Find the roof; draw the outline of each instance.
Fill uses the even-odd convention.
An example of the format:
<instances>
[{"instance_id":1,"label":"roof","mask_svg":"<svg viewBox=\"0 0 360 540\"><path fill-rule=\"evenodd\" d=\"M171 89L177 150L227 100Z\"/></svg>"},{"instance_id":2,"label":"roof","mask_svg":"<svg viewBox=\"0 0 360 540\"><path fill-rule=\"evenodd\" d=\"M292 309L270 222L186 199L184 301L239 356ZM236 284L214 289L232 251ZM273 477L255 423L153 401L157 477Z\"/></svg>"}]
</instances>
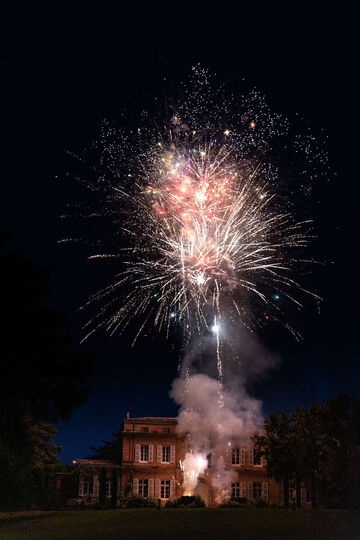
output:
<instances>
[{"instance_id":1,"label":"roof","mask_svg":"<svg viewBox=\"0 0 360 540\"><path fill-rule=\"evenodd\" d=\"M161 424L166 423L177 424L177 419L173 417L138 417L136 418L124 418L123 422L136 423Z\"/></svg>"},{"instance_id":2,"label":"roof","mask_svg":"<svg viewBox=\"0 0 360 540\"><path fill-rule=\"evenodd\" d=\"M93 466L106 467L118 467L120 463L115 463L111 462L108 460L103 460L89 459L83 458L85 459L77 459L73 460L73 464L89 465Z\"/></svg>"}]
</instances>

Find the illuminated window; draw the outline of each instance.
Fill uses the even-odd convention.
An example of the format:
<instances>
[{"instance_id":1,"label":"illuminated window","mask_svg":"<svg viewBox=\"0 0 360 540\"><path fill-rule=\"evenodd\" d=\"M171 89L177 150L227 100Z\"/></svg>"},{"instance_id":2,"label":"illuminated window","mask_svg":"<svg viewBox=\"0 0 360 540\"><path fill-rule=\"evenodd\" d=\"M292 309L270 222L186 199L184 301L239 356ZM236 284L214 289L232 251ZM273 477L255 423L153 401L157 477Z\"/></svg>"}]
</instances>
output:
<instances>
[{"instance_id":1,"label":"illuminated window","mask_svg":"<svg viewBox=\"0 0 360 540\"><path fill-rule=\"evenodd\" d=\"M140 450L140 461L142 462L146 462L148 461L149 453L149 446L147 445L141 445Z\"/></svg>"},{"instance_id":2,"label":"illuminated window","mask_svg":"<svg viewBox=\"0 0 360 540\"><path fill-rule=\"evenodd\" d=\"M170 497L170 480L161 480L161 484L160 497L162 499L169 499Z\"/></svg>"}]
</instances>

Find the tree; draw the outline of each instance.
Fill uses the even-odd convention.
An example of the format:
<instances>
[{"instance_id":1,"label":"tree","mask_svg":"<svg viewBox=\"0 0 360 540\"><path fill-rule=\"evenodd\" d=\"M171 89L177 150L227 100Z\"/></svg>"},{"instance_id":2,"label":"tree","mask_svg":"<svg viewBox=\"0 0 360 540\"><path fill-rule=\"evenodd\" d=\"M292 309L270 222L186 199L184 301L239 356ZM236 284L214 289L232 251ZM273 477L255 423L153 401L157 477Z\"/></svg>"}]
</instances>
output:
<instances>
[{"instance_id":1,"label":"tree","mask_svg":"<svg viewBox=\"0 0 360 540\"><path fill-rule=\"evenodd\" d=\"M3 358L2 373L0 380L0 411L2 422L1 429L11 435L13 421L8 420L14 413L17 418L21 410L26 410L35 418L54 423L60 418L64 420L68 419L73 409L86 401L89 391L86 385L91 373L91 359L88 354L72 347L72 339L65 329L64 319L56 312L47 308L43 303L48 291L49 271L36 268L33 264L15 254L1 254L0 265L2 274L0 285L3 318L2 327L2 347L6 354Z\"/></svg>"},{"instance_id":2,"label":"tree","mask_svg":"<svg viewBox=\"0 0 360 540\"><path fill-rule=\"evenodd\" d=\"M300 490L303 483L310 489L311 503L314 509L320 501L322 505L336 507L351 507L359 505L360 493L360 470L359 466L360 456L360 402L346 394L340 394L339 396L329 399L322 404L312 404L306 409L298 408L289 415L271 413L265 422L265 435L255 437L256 448L267 458L268 473L277 481L284 480L284 501L286 505L288 496L287 483L289 479L296 480L297 506L301 506Z\"/></svg>"},{"instance_id":3,"label":"tree","mask_svg":"<svg viewBox=\"0 0 360 540\"><path fill-rule=\"evenodd\" d=\"M112 471L111 482L111 506L112 508L116 508L117 503L118 487L118 474L117 469L114 468Z\"/></svg>"},{"instance_id":4,"label":"tree","mask_svg":"<svg viewBox=\"0 0 360 540\"><path fill-rule=\"evenodd\" d=\"M49 289L49 271L36 268L33 264L18 255L10 253L0 253L1 278L0 287L3 315L1 333L3 355L0 382L0 507L4 509L31 506L43 500L48 490L49 472L57 459L52 441L56 433L51 423L69 418L74 408L86 401L89 391L86 384L91 373L91 357L86 353L73 347L70 335L66 332L63 318L56 312L47 308L44 303Z\"/></svg>"},{"instance_id":5,"label":"tree","mask_svg":"<svg viewBox=\"0 0 360 540\"><path fill-rule=\"evenodd\" d=\"M42 422L33 422L30 416L24 416L21 428L17 425L20 436L18 440L21 445L16 452L9 446L2 435L0 442L0 508L7 509L15 509L34 506L46 506L49 501L50 494L54 487L55 481L55 471L58 461L56 451L60 448L52 442L56 435L56 431L53 426Z\"/></svg>"},{"instance_id":6,"label":"tree","mask_svg":"<svg viewBox=\"0 0 360 540\"><path fill-rule=\"evenodd\" d=\"M300 483L303 482L310 488L311 504L314 509L317 505L317 500L319 472L319 456L321 452L321 438L319 426L319 419L320 405L313 404L306 410L299 408L294 411L290 416L293 444L294 459L295 465L294 470L297 488L297 502L299 507L301 505L300 496Z\"/></svg>"},{"instance_id":7,"label":"tree","mask_svg":"<svg viewBox=\"0 0 360 540\"><path fill-rule=\"evenodd\" d=\"M104 467L102 467L99 477L99 503L104 507L106 503L107 494L106 491L106 471Z\"/></svg>"},{"instance_id":8,"label":"tree","mask_svg":"<svg viewBox=\"0 0 360 540\"><path fill-rule=\"evenodd\" d=\"M321 440L321 452L319 456L320 483L321 493L326 499L326 503L333 506L354 507L359 505L360 493L360 472L359 468L360 454L360 402L345 392L326 401L319 411L319 424Z\"/></svg>"},{"instance_id":9,"label":"tree","mask_svg":"<svg viewBox=\"0 0 360 540\"><path fill-rule=\"evenodd\" d=\"M93 454L88 458L93 459L106 460L110 461L114 463L121 463L121 450L120 433L112 433L113 439L109 441L103 440L101 441L103 444L97 447L92 447Z\"/></svg>"},{"instance_id":10,"label":"tree","mask_svg":"<svg viewBox=\"0 0 360 540\"><path fill-rule=\"evenodd\" d=\"M278 415L272 412L265 421L264 425L265 429L265 435L255 435L254 441L256 449L260 455L266 458L268 474L278 482L283 482L284 490L284 504L287 508L289 500L289 481L293 476L295 467L292 450L293 442L291 436L291 429L289 419L285 413Z\"/></svg>"}]
</instances>

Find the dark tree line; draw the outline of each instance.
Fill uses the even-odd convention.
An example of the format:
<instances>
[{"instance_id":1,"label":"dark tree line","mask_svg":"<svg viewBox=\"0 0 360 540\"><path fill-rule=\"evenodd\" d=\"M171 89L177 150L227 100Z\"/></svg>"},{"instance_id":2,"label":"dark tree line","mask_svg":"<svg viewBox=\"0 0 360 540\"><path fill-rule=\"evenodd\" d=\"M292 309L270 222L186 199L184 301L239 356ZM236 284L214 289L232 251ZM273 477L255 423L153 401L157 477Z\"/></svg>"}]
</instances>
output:
<instances>
[{"instance_id":1,"label":"dark tree line","mask_svg":"<svg viewBox=\"0 0 360 540\"><path fill-rule=\"evenodd\" d=\"M289 482L295 482L297 505L301 504L300 496L301 485L305 485L310 493L312 507L320 504L327 507L342 507L349 508L359 506L360 496L360 402L346 393L327 400L324 404L312 404L306 409L298 408L289 415L271 413L265 421L265 434L255 436L255 443L258 451L266 458L268 473L278 482L283 482L284 490L284 504L288 506L289 494Z\"/></svg>"},{"instance_id":2,"label":"dark tree line","mask_svg":"<svg viewBox=\"0 0 360 540\"><path fill-rule=\"evenodd\" d=\"M57 432L52 424L69 418L74 408L86 401L89 391L87 384L91 371L91 359L89 355L73 347L71 336L66 332L64 319L56 312L45 307L44 301L49 290L49 271L36 268L33 264L16 254L3 252L0 256L0 269L1 273L0 288L2 313L1 336L0 415L0 509L22 508L46 504L53 473L57 466L56 446L53 442Z\"/></svg>"},{"instance_id":3,"label":"dark tree line","mask_svg":"<svg viewBox=\"0 0 360 540\"><path fill-rule=\"evenodd\" d=\"M112 440L109 441L103 440L101 445L97 447L93 447L90 449L94 452L88 457L91 459L108 460L114 463L121 463L121 432L117 433L112 433Z\"/></svg>"}]
</instances>

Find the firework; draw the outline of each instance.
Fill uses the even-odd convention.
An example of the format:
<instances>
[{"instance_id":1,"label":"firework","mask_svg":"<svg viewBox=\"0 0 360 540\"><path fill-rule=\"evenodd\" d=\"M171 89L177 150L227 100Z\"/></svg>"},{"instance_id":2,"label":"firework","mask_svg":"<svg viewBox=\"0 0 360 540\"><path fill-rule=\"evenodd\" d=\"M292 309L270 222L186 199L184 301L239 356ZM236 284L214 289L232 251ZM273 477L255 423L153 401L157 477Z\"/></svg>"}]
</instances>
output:
<instances>
[{"instance_id":1,"label":"firework","mask_svg":"<svg viewBox=\"0 0 360 540\"><path fill-rule=\"evenodd\" d=\"M105 138L102 143L111 156L111 171L116 180L107 185L106 207L128 247L91 254L90 259L120 259L121 267L114 282L91 297L88 303L98 305L98 313L86 324L87 336L102 327L112 334L123 331L134 318L140 321L135 340L149 323L168 334L173 322L180 323L187 338L196 332L200 334L206 329L214 332L218 341L224 319L237 319L248 327L255 321L259 326L270 318L281 323L297 337L297 333L284 316L279 299L292 302L301 308L303 293L317 296L303 287L296 278L298 267L304 264L303 250L310 240L310 220L295 220L290 199L293 194L289 186L288 193L280 189L279 166L272 163L269 150L271 139L282 136L288 129L286 121L277 115L271 115L262 98L256 93L243 101L246 112L231 113L233 105L213 98L210 84L203 73L201 83L186 98L162 129L138 128L131 144L124 136L121 151L127 172L116 154L116 147ZM310 186L303 183L299 189L306 191Z\"/></svg>"},{"instance_id":2,"label":"firework","mask_svg":"<svg viewBox=\"0 0 360 540\"><path fill-rule=\"evenodd\" d=\"M184 462L180 461L180 467L183 473L184 481L183 480L184 494L185 496L189 496L193 495L194 490L197 484L199 475L204 473L208 466L208 462L206 458L200 453L186 453L185 457Z\"/></svg>"}]
</instances>

